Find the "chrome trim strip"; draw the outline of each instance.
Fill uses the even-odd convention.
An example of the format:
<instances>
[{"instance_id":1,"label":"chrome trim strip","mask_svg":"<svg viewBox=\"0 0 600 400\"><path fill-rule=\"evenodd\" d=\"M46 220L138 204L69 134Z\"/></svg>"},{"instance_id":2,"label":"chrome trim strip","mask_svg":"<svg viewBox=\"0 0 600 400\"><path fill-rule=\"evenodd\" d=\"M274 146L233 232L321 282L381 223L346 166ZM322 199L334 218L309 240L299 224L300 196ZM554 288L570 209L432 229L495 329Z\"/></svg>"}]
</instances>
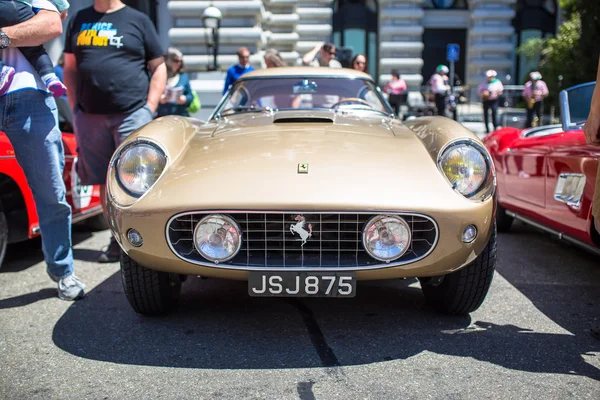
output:
<instances>
[{"instance_id":1,"label":"chrome trim strip","mask_svg":"<svg viewBox=\"0 0 600 400\"><path fill-rule=\"evenodd\" d=\"M8 155L6 156L0 156L0 160L5 159L12 159L17 158L13 155Z\"/></svg>"},{"instance_id":2,"label":"chrome trim strip","mask_svg":"<svg viewBox=\"0 0 600 400\"><path fill-rule=\"evenodd\" d=\"M591 253L596 255L600 255L600 249L587 244L553 229L532 220L526 217L520 215L512 211L506 210L506 214L527 224L546 232L556 236L558 239L567 241Z\"/></svg>"},{"instance_id":3,"label":"chrome trim strip","mask_svg":"<svg viewBox=\"0 0 600 400\"><path fill-rule=\"evenodd\" d=\"M204 211L182 212L171 217L168 221L165 228L165 238L168 245L175 256L189 263L206 267L223 269L247 271L309 271L356 271L371 270L389 268L410 264L425 258L436 248L439 240L439 227L436 221L427 215L415 212L383 211L358 211L354 212L344 211L342 212L333 210L327 211L298 211L290 210L283 211L279 210L275 211L271 210L202 210ZM183 257L176 252L171 243L169 237L169 227L175 219L185 215L208 214L206 213L235 214L285 214L289 213L308 214L389 214L401 216L405 215L410 215L424 218L432 222L435 228L435 238L430 250L420 257L410 260L402 262L394 262L363 267L350 267L346 268L332 267L281 267L277 268L271 267L232 266L220 264L218 265L198 261Z\"/></svg>"}]
</instances>

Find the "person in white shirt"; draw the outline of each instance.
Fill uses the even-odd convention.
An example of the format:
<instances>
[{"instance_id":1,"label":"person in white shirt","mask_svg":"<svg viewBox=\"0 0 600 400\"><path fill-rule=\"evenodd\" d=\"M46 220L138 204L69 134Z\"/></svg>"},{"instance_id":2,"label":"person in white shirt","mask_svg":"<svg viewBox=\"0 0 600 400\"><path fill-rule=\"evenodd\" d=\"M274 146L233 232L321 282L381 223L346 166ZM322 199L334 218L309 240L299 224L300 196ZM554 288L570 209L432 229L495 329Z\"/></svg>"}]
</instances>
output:
<instances>
[{"instance_id":1,"label":"person in white shirt","mask_svg":"<svg viewBox=\"0 0 600 400\"><path fill-rule=\"evenodd\" d=\"M316 67L320 67L342 68L341 63L335 59L336 55L336 46L332 43L325 43L322 45L317 46L303 56L302 61L302 65Z\"/></svg>"},{"instance_id":2,"label":"person in white shirt","mask_svg":"<svg viewBox=\"0 0 600 400\"><path fill-rule=\"evenodd\" d=\"M497 113L499 98L502 94L504 89L503 85L499 79L497 79L497 74L495 70L488 70L486 73L486 81L480 84L478 91L483 103L484 121L485 123L486 133L489 133L489 113L491 110L491 117L494 130L498 128L497 117Z\"/></svg>"},{"instance_id":3,"label":"person in white shirt","mask_svg":"<svg viewBox=\"0 0 600 400\"><path fill-rule=\"evenodd\" d=\"M27 46L38 46L51 39L60 36L62 32L61 18L55 6L47 0L44 4L41 0L36 2L40 9L34 17L19 24L0 29L0 58L15 69L15 74L7 91L0 99L0 130L4 132L13 146L17 160L24 172L33 194L39 219L44 254L48 275L58 284L58 298L65 300L77 300L85 295L85 286L75 275L73 269L73 257L71 245L71 209L66 200L66 190L63 179L64 153L61 133L58 127L58 118L56 102L33 67L17 48Z\"/></svg>"},{"instance_id":4,"label":"person in white shirt","mask_svg":"<svg viewBox=\"0 0 600 400\"><path fill-rule=\"evenodd\" d=\"M449 78L448 77L449 70L447 66L443 65L438 65L436 69L436 73L432 75L430 81L431 91L435 97L435 102L437 111L437 115L445 116L446 99L451 89L448 83Z\"/></svg>"}]
</instances>

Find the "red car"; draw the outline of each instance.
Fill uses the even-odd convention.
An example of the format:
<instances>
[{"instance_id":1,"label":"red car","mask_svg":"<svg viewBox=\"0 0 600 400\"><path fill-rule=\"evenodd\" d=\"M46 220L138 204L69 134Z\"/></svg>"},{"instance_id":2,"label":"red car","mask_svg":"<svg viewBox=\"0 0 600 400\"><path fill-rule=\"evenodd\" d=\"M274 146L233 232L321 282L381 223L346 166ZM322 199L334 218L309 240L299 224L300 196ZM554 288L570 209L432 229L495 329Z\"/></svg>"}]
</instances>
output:
<instances>
[{"instance_id":1,"label":"red car","mask_svg":"<svg viewBox=\"0 0 600 400\"><path fill-rule=\"evenodd\" d=\"M499 231L509 231L514 218L554 234L563 239L580 246L596 254L600 254L600 233L596 231L591 211L600 155L600 147L587 145L582 128L589 112L592 94L595 86L595 81L573 87L561 92L561 124L526 129L506 128L500 129L485 137L484 142L491 154L496 167L498 197L497 226Z\"/></svg>"},{"instance_id":2,"label":"red car","mask_svg":"<svg viewBox=\"0 0 600 400\"><path fill-rule=\"evenodd\" d=\"M16 160L13 148L4 133L0 131L0 267L6 252L7 244L27 240L40 234L39 222L32 193L28 185L23 171ZM75 165L77 158L75 134L71 133L70 115L68 109L59 105L61 123L61 127L65 156L65 166L63 176L67 191L67 200L72 207L73 223L81 221L88 218L95 217L91 222L99 229L104 225L98 186L85 186L81 185L75 171Z\"/></svg>"}]
</instances>

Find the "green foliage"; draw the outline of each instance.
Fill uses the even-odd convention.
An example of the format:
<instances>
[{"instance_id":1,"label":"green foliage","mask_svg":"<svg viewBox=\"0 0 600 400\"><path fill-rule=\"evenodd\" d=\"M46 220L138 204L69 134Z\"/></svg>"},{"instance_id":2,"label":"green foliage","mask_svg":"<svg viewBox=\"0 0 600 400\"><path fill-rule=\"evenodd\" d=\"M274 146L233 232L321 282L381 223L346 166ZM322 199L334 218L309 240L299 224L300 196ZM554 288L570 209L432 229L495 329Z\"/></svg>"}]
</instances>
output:
<instances>
[{"instance_id":1,"label":"green foliage","mask_svg":"<svg viewBox=\"0 0 600 400\"><path fill-rule=\"evenodd\" d=\"M585 75L581 67L581 61L582 53L580 44L581 34L581 19L579 13L576 12L571 15L570 19L565 22L559 27L559 31L555 38L543 39L530 39L518 48L519 53L527 57L533 57L540 54L541 58L539 70L548 86L550 93L547 102L549 104L557 104L558 90L584 82ZM562 83L559 83L559 75L563 78Z\"/></svg>"}]
</instances>

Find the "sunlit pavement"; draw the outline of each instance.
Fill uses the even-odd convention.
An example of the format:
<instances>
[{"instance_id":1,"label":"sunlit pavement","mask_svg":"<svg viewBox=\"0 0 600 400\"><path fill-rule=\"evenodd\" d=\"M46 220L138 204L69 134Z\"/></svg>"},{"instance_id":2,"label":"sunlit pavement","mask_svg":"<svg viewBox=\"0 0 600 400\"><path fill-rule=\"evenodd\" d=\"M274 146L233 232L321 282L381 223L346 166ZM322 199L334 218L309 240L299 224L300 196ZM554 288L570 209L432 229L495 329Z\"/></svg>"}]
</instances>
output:
<instances>
[{"instance_id":1,"label":"sunlit pavement","mask_svg":"<svg viewBox=\"0 0 600 400\"><path fill-rule=\"evenodd\" d=\"M108 243L108 231L91 233L79 230L74 233L77 274L88 284L88 297L74 304L57 299L55 287L45 274L38 243L9 247L9 261L0 271L0 399L121 399L125 398L288 399L373 399L410 398L600 399L600 341L591 336L589 328L600 316L600 263L594 257L517 223L513 233L499 235L499 261L490 294L480 309L467 317L450 317L437 314L426 305L416 280L359 283L356 299L327 299L293 300L248 297L245 283L191 277L184 285L181 308L166 318L145 318L134 313L127 303L121 286L118 264L95 264L100 248Z\"/></svg>"}]
</instances>

